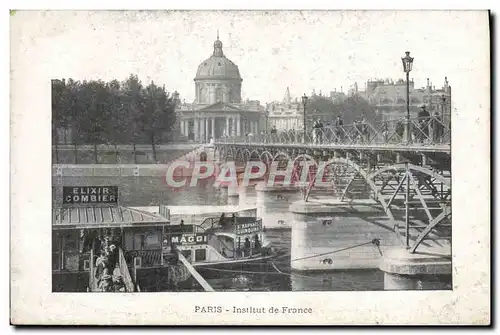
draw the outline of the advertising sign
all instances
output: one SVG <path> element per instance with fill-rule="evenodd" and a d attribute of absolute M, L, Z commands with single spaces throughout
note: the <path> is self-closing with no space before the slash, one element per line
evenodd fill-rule
<path fill-rule="evenodd" d="M 235 227 L 235 234 L 238 235 L 248 235 L 262 231 L 262 221 L 260 220 L 258 221 L 245 223 L 241 224 L 237 224 Z"/>
<path fill-rule="evenodd" d="M 207 244 L 208 242 L 208 235 L 203 233 L 197 234 L 192 233 L 188 233 L 186 234 L 176 235 L 172 235 L 170 240 L 172 244 L 183 245 L 188 245 Z"/>
<path fill-rule="evenodd" d="M 118 200 L 118 186 L 63 186 L 63 205 L 78 204 L 94 205 L 97 204 L 117 204 Z"/>

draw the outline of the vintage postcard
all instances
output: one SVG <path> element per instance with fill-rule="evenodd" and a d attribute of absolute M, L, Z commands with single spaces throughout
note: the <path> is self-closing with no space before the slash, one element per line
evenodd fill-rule
<path fill-rule="evenodd" d="M 467 324 L 486 325 L 490 323 L 490 245 L 489 186 L 490 58 L 489 13 L 485 11 L 324 11 L 295 10 L 213 11 L 53 11 L 11 11 L 11 117 L 12 123 L 11 322 L 15 324 L 126 325 L 266 325 Z"/>

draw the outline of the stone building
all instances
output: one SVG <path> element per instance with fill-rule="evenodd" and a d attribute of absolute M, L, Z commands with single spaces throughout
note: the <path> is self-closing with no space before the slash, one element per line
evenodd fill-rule
<path fill-rule="evenodd" d="M 220 138 L 226 136 L 243 136 L 249 133 L 257 133 L 261 130 L 259 124 L 264 115 L 265 108 L 257 101 L 242 101 L 241 94 L 243 80 L 241 76 L 237 65 L 224 55 L 222 43 L 217 35 L 212 56 L 205 60 L 199 65 L 194 79 L 195 85 L 195 100 L 192 104 L 180 103 L 177 109 L 181 134 L 196 142 L 208 142 L 212 139 Z"/>
<path fill-rule="evenodd" d="M 302 101 L 297 98 L 293 99 L 291 97 L 289 88 L 287 86 L 283 100 L 281 101 L 275 101 L 267 104 L 266 108 L 267 112 L 267 126 L 269 130 L 274 127 L 278 130 L 301 130 L 303 126 L 303 108 Z"/>
<path fill-rule="evenodd" d="M 349 96 L 358 95 L 368 100 L 375 108 L 375 112 L 382 115 L 382 119 L 388 121 L 403 118 L 407 110 L 406 102 L 407 88 L 406 81 L 402 79 L 395 81 L 378 79 L 367 81 L 364 91 L 359 91 L 356 82 L 349 91 Z M 427 110 L 433 114 L 438 113 L 448 123 L 451 113 L 451 87 L 446 76 L 444 82 L 441 88 L 436 88 L 427 77 L 426 87 L 416 88 L 412 78 L 409 84 L 410 106 L 411 117 L 416 117 L 422 106 L 425 105 Z"/>

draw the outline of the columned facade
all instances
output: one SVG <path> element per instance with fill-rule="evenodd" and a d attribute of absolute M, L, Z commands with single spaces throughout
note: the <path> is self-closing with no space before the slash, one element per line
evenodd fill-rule
<path fill-rule="evenodd" d="M 265 129 L 259 129 L 259 122 L 264 116 L 264 107 L 257 101 L 242 101 L 241 94 L 242 79 L 237 65 L 227 58 L 222 51 L 222 44 L 217 35 L 217 39 L 214 43 L 214 50 L 212 56 L 201 63 L 198 68 L 195 79 L 195 101 L 191 104 L 179 104 L 178 109 L 180 120 L 181 134 L 193 142 L 208 143 L 213 139 L 226 138 L 245 136 L 250 133 L 257 134 Z"/>

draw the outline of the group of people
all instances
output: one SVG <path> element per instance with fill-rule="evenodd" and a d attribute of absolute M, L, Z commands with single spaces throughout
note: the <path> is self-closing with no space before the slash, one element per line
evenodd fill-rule
<path fill-rule="evenodd" d="M 245 237 L 245 240 L 243 244 L 243 248 L 241 247 L 241 243 L 239 239 L 238 240 L 238 244 L 236 249 L 236 253 L 237 257 L 249 257 L 253 254 L 259 254 L 261 249 L 262 245 L 257 234 L 255 234 L 253 238 L 253 247 L 252 249 L 252 244 L 249 237 Z"/>
<path fill-rule="evenodd" d="M 322 119 L 317 119 L 317 120 L 313 122 L 313 127 L 312 125 L 313 131 L 313 140 L 314 144 L 321 144 L 323 141 L 323 133 L 322 128 L 323 130 L 324 126 L 321 120 Z"/>
<path fill-rule="evenodd" d="M 431 118 L 430 114 L 423 105 L 418 115 L 418 123 L 419 131 L 415 132 L 415 138 L 420 142 L 430 141 L 435 142 L 440 142 L 444 133 L 444 128 L 443 121 L 437 110 Z"/>
<path fill-rule="evenodd" d="M 112 244 L 107 248 L 104 243 L 103 247 L 100 252 L 100 253 L 95 262 L 95 273 L 94 275 L 97 282 L 97 286 L 99 291 L 104 292 L 125 292 L 125 285 L 122 276 L 114 274 L 118 261 L 119 254 L 116 246 Z"/>
<path fill-rule="evenodd" d="M 412 141 L 423 143 L 427 142 L 438 143 L 442 141 L 444 133 L 445 127 L 443 121 L 437 110 L 432 116 L 427 110 L 425 104 L 418 113 L 418 117 L 416 121 L 411 123 L 411 131 Z M 404 121 L 399 121 L 396 125 L 396 134 L 402 139 L 404 138 L 405 126 Z"/>
<path fill-rule="evenodd" d="M 235 251 L 237 257 L 247 257 L 252 255 L 252 253 L 259 253 L 262 245 L 257 234 L 255 234 L 253 238 L 253 248 L 252 243 L 249 237 L 245 237 L 245 240 L 242 247 L 239 237 L 236 247 Z M 237 217 L 234 212 L 231 217 L 226 217 L 225 213 L 222 213 L 219 220 L 219 224 L 223 230 L 229 230 L 233 229 L 236 224 Z M 224 257 L 228 257 L 226 248 L 222 247 L 221 253 Z"/>

